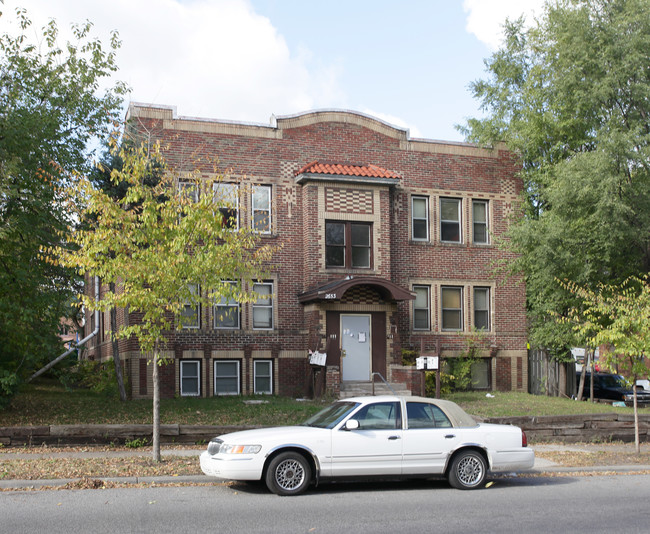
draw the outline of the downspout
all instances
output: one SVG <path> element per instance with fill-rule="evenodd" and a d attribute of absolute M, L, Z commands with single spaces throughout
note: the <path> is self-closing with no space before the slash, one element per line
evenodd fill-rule
<path fill-rule="evenodd" d="M 100 326 L 99 310 L 95 310 L 95 329 L 87 336 L 75 344 L 69 349 L 28 378 L 26 382 L 30 382 L 50 369 L 60 361 L 76 350 L 98 334 Z M 95 276 L 95 301 L 99 301 L 100 289 L 99 278 Z"/>

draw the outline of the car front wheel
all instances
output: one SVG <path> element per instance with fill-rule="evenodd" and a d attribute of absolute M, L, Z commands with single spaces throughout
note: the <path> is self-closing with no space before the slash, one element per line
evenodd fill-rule
<path fill-rule="evenodd" d="M 311 478 L 311 468 L 307 459 L 299 453 L 293 452 L 286 452 L 278 455 L 272 459 L 268 467 L 265 478 L 266 484 L 270 491 L 276 494 L 284 496 L 291 495 L 297 495 L 303 493 L 309 485 Z"/>
<path fill-rule="evenodd" d="M 451 486 L 458 489 L 476 489 L 482 487 L 485 481 L 487 467 L 485 459 L 479 452 L 473 451 L 466 451 L 458 454 L 453 460 L 448 475 L 448 480 Z"/>

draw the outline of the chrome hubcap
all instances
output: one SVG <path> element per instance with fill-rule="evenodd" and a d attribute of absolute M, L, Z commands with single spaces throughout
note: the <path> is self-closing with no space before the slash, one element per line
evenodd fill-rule
<path fill-rule="evenodd" d="M 458 474 L 458 479 L 466 486 L 476 485 L 481 479 L 483 475 L 483 466 L 479 459 L 473 456 L 467 456 L 459 463 L 457 472 Z"/>
<path fill-rule="evenodd" d="M 301 485 L 304 480 L 305 474 L 303 467 L 297 460 L 285 460 L 277 466 L 275 474 L 276 474 L 276 482 L 282 489 L 287 490 L 295 489 Z"/>

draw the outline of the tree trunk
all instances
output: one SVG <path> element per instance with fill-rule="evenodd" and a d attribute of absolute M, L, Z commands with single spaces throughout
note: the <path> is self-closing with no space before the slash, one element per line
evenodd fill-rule
<path fill-rule="evenodd" d="M 577 398 L 580 402 L 583 398 L 584 391 L 584 387 L 586 372 L 586 364 L 587 362 L 583 360 L 583 362 L 580 379 L 577 395 Z"/>
<path fill-rule="evenodd" d="M 120 360 L 118 343 L 116 337 L 118 329 L 117 324 L 117 311 L 115 307 L 113 307 L 110 312 L 110 324 L 112 345 L 112 349 L 115 371 L 118 388 L 121 402 L 125 402 L 127 400 L 122 371 L 121 361 Z M 113 294 L 115 291 L 115 285 L 112 281 L 109 285 L 109 289 Z"/>
<path fill-rule="evenodd" d="M 154 462 L 161 462 L 160 443 L 160 389 L 159 368 L 158 345 L 156 341 L 153 357 L 153 370 L 152 374 L 153 384 L 153 425 L 152 434 L 153 456 Z"/>
<path fill-rule="evenodd" d="M 591 373 L 590 386 L 590 402 L 594 403 L 594 393 L 595 371 L 595 367 L 592 355 L 592 352 L 589 352 L 589 364 Z"/>
<path fill-rule="evenodd" d="M 633 380 L 633 396 L 634 418 L 635 444 L 635 452 L 640 455 L 640 442 L 639 431 L 638 408 L 637 392 L 636 383 L 636 375 L 634 375 Z"/>

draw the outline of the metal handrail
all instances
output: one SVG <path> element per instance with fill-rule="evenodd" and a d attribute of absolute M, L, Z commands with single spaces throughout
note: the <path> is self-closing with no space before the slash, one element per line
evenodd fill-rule
<path fill-rule="evenodd" d="M 392 392 L 394 395 L 398 395 L 395 391 L 382 375 L 382 374 L 378 372 L 375 372 L 371 373 L 372 395 L 375 396 L 375 379 L 374 381 L 375 376 L 379 376 L 381 379 Z"/>

